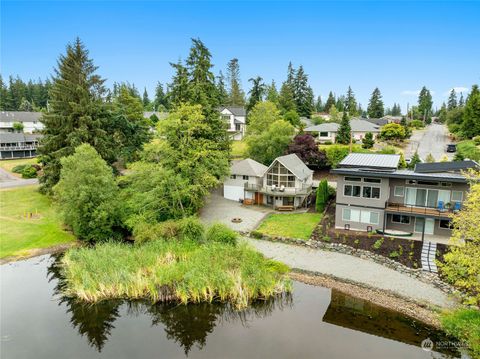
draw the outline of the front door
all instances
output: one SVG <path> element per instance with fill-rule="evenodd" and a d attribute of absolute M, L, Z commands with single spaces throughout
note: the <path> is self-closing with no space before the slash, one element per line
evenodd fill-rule
<path fill-rule="evenodd" d="M 428 218 L 416 217 L 415 224 L 415 232 L 420 233 L 422 233 L 423 227 L 425 223 L 425 234 L 433 235 L 434 231 L 434 227 L 435 221 L 434 219 Z"/>

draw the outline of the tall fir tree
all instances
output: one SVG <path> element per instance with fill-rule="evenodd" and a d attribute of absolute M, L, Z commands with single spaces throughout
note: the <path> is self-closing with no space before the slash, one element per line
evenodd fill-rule
<path fill-rule="evenodd" d="M 7 103 L 8 89 L 6 85 L 3 80 L 3 78 L 0 74 L 0 110 L 4 111 L 8 109 L 7 107 Z"/>
<path fill-rule="evenodd" d="M 317 100 L 315 103 L 315 111 L 318 112 L 322 112 L 324 109 L 324 105 L 323 105 L 321 96 L 319 96 L 318 95 Z"/>
<path fill-rule="evenodd" d="M 293 87 L 296 76 L 296 72 L 291 62 L 289 62 L 287 70 L 287 78 L 286 83 Z"/>
<path fill-rule="evenodd" d="M 250 111 L 257 103 L 262 101 L 266 90 L 266 87 L 264 83 L 262 77 L 258 76 L 255 78 L 250 78 L 248 81 L 252 83 L 252 87 L 249 93 L 250 97 L 249 98 L 247 106 L 247 111 L 250 112 Z"/>
<path fill-rule="evenodd" d="M 283 114 L 284 113 L 285 113 L 292 110 L 296 111 L 296 105 L 292 88 L 287 82 L 284 82 L 281 87 L 278 100 L 279 106 Z"/>
<path fill-rule="evenodd" d="M 143 109 L 145 110 L 149 110 L 150 108 L 151 102 L 149 98 L 148 93 L 145 86 L 142 98 Z"/>
<path fill-rule="evenodd" d="M 472 138 L 480 135 L 480 91 L 478 85 L 473 85 L 470 93 L 467 98 L 464 108 L 463 121 L 461 126 L 463 135 L 468 138 Z"/>
<path fill-rule="evenodd" d="M 345 111 L 351 116 L 356 116 L 358 115 L 357 110 L 357 105 L 355 97 L 353 91 L 350 86 L 348 88 L 346 97 L 345 102 Z"/>
<path fill-rule="evenodd" d="M 421 117 L 425 120 L 429 119 L 432 115 L 432 107 L 433 103 L 431 94 L 429 90 L 424 86 L 423 86 L 419 94 L 418 101 L 418 111 Z"/>
<path fill-rule="evenodd" d="M 296 112 L 301 116 L 309 118 L 314 110 L 313 106 L 314 102 L 313 91 L 308 84 L 308 75 L 305 73 L 302 65 L 301 64 L 296 72 L 295 70 L 296 75 L 293 81 L 293 90 L 294 98 L 296 105 Z"/>
<path fill-rule="evenodd" d="M 225 105 L 228 101 L 228 93 L 226 89 L 225 81 L 225 77 L 222 72 L 223 71 L 220 71 L 218 76 L 217 77 L 217 83 L 216 81 L 217 90 L 218 100 L 221 105 Z"/>
<path fill-rule="evenodd" d="M 341 95 L 343 96 L 339 96 L 336 101 L 335 106 L 339 112 L 344 112 L 345 108 L 345 104 L 346 100 L 345 101 L 345 96 Z"/>
<path fill-rule="evenodd" d="M 228 103 L 229 105 L 238 106 L 245 106 L 245 94 L 241 87 L 239 63 L 237 58 L 232 58 L 229 62 L 227 66 L 227 71 L 228 93 L 229 94 Z"/>
<path fill-rule="evenodd" d="M 183 103 L 189 102 L 189 76 L 187 67 L 182 64 L 180 60 L 176 63 L 169 63 L 175 69 L 175 73 L 169 86 L 168 102 L 170 103 L 172 107 L 177 107 Z"/>
<path fill-rule="evenodd" d="M 384 106 L 381 93 L 377 86 L 372 93 L 367 109 L 367 113 L 369 118 L 380 118 L 384 116 Z"/>
<path fill-rule="evenodd" d="M 462 93 L 461 91 L 460 96 L 458 103 L 458 107 L 463 107 L 465 105 L 464 100 L 463 91 Z"/>
<path fill-rule="evenodd" d="M 455 91 L 456 90 L 452 88 L 452 89 L 450 92 L 447 104 L 447 108 L 449 111 L 454 109 L 457 108 L 458 105 L 457 100 L 457 96 Z"/>
<path fill-rule="evenodd" d="M 325 112 L 329 112 L 333 105 L 334 106 L 335 106 L 336 100 L 334 95 L 332 91 L 330 91 L 326 102 L 324 106 L 324 110 Z"/>
<path fill-rule="evenodd" d="M 168 101 L 168 97 L 166 93 L 164 91 L 163 84 L 159 82 L 158 81 L 155 90 L 155 97 L 153 102 L 154 110 L 155 111 L 161 111 L 166 110 L 169 108 Z"/>
<path fill-rule="evenodd" d="M 271 83 L 267 88 L 266 100 L 271 102 L 275 104 L 278 104 L 278 99 L 279 95 L 278 91 L 276 87 L 276 84 L 274 80 L 273 79 Z"/>
<path fill-rule="evenodd" d="M 38 149 L 40 160 L 43 165 L 44 174 L 40 179 L 43 192 L 50 192 L 53 186 L 59 181 L 61 165 L 60 160 L 66 156 L 73 155 L 75 147 L 83 143 L 88 143 L 94 147 L 104 160 L 111 163 L 115 160 L 115 154 L 112 142 L 112 136 L 108 133 L 110 126 L 108 115 L 104 100 L 106 92 L 103 79 L 96 72 L 97 68 L 88 56 L 88 51 L 78 37 L 73 43 L 66 46 L 66 54 L 60 55 L 54 77 L 50 93 L 49 110 L 43 116 L 44 136 Z"/>
<path fill-rule="evenodd" d="M 346 111 L 344 111 L 342 117 L 342 118 L 339 129 L 338 129 L 336 138 L 336 142 L 342 144 L 346 144 L 350 143 L 351 138 L 351 131 L 350 120 L 348 115 Z"/>

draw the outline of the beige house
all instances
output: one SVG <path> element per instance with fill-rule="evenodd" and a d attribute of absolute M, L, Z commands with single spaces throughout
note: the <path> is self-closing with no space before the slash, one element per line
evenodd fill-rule
<path fill-rule="evenodd" d="M 316 138 L 318 142 L 322 143 L 329 142 L 335 143 L 336 137 L 340 124 L 331 122 L 319 124 L 305 128 L 304 132 L 312 134 Z M 380 126 L 363 119 L 350 119 L 350 124 L 352 132 L 352 138 L 358 141 L 362 140 L 367 132 L 371 132 L 375 138 L 380 132 Z"/>
<path fill-rule="evenodd" d="M 308 204 L 308 198 L 312 191 L 313 173 L 300 159 L 297 155 L 291 154 L 276 158 L 268 168 L 252 159 L 248 159 L 234 163 L 231 168 L 231 177 L 224 182 L 224 197 L 233 200 L 241 200 L 246 204 L 258 204 L 270 206 L 276 209 L 285 210 L 291 210 Z"/>

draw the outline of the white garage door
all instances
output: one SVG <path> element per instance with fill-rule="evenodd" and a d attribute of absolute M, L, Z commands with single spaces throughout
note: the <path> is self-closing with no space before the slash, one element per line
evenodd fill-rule
<path fill-rule="evenodd" d="M 243 186 L 230 186 L 224 185 L 224 198 L 232 200 L 237 201 L 244 198 L 244 190 Z"/>

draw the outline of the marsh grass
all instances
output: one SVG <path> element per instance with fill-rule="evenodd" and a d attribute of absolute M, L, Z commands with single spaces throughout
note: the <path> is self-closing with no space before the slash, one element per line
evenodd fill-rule
<path fill-rule="evenodd" d="M 289 268 L 282 263 L 267 259 L 244 243 L 235 246 L 216 242 L 201 244 L 193 241 L 157 240 L 138 245 L 129 245 L 118 243 L 102 243 L 93 248 L 78 248 L 69 250 L 62 259 L 62 270 L 66 281 L 65 294 L 69 296 L 75 296 L 87 302 L 96 302 L 106 299 L 122 298 L 129 299 L 147 299 L 153 302 L 170 301 L 179 301 L 183 303 L 193 303 L 218 301 L 229 302 L 237 308 L 245 308 L 255 299 L 266 299 L 282 293 L 291 291 L 291 281 L 287 275 Z"/>

